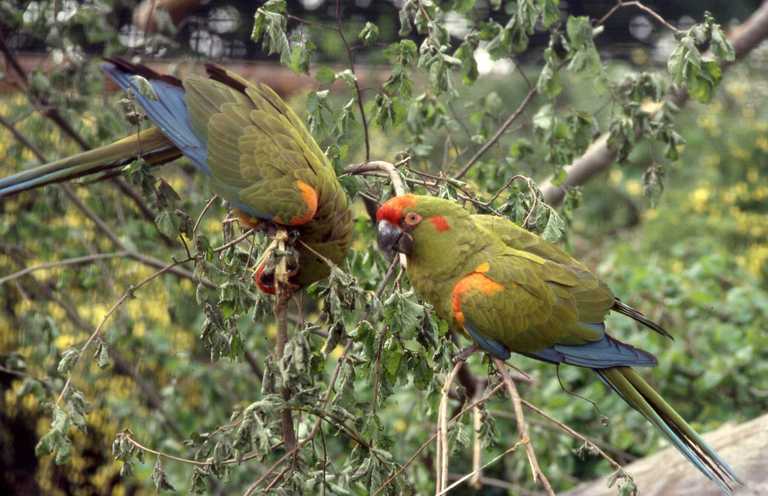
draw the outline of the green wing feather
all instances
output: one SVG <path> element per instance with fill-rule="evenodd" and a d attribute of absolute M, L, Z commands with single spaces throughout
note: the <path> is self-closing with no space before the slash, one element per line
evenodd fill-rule
<path fill-rule="evenodd" d="M 482 232 L 496 237 L 509 247 L 529 253 L 560 265 L 568 271 L 578 280 L 578 284 L 566 284 L 571 286 L 570 292 L 577 302 L 581 315 L 585 322 L 598 322 L 602 320 L 609 309 L 626 315 L 667 338 L 673 338 L 662 326 L 646 317 L 641 312 L 618 300 L 607 285 L 602 281 L 582 263 L 557 246 L 503 217 L 487 215 L 472 215 L 472 220 Z"/>
<path fill-rule="evenodd" d="M 590 314 L 596 311 L 592 308 L 582 309 L 583 304 L 577 297 L 578 279 L 560 265 L 518 250 L 506 248 L 503 252 L 488 258 L 487 270 L 480 275 L 504 289 L 494 291 L 481 289 L 471 287 L 459 299 L 460 309 L 466 322 L 471 323 L 477 332 L 502 343 L 509 349 L 519 352 L 534 352 L 556 344 L 571 345 L 583 344 L 600 339 L 602 332 L 583 326 L 585 313 Z"/>
<path fill-rule="evenodd" d="M 208 143 L 208 165 L 212 172 L 212 184 L 215 191 L 236 206 L 242 205 L 262 219 L 300 227 L 301 239 L 308 247 L 299 245 L 301 270 L 298 283 L 308 283 L 326 276 L 329 269 L 323 257 L 337 264 L 342 261 L 351 242 L 352 230 L 352 217 L 347 197 L 338 181 L 333 168 L 297 114 L 270 88 L 261 84 L 254 84 L 235 74 L 217 67 L 209 67 L 209 78 L 193 77 L 185 79 L 186 100 L 193 129 Z M 310 187 L 314 194 L 315 208 L 309 205 L 312 195 L 301 183 Z"/>

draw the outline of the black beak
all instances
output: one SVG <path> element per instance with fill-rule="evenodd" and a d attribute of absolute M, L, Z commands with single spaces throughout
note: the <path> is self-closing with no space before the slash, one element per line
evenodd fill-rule
<path fill-rule="evenodd" d="M 386 220 L 381 220 L 378 224 L 378 241 L 379 247 L 389 255 L 394 255 L 395 252 L 404 253 L 406 256 L 410 255 L 413 247 L 413 239 L 411 235 L 403 230 L 399 227 Z"/>

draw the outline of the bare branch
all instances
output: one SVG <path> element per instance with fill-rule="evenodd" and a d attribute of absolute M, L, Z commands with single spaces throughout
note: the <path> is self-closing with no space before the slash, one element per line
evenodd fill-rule
<path fill-rule="evenodd" d="M 4 277 L 0 278 L 0 285 L 17 278 L 22 277 L 36 271 L 75 265 L 87 264 L 98 260 L 129 256 L 129 252 L 125 251 L 110 253 L 102 253 L 78 257 L 52 262 L 44 263 L 34 266 L 29 267 Z"/>
<path fill-rule="evenodd" d="M 679 33 L 681 31 L 671 24 L 656 12 L 639 1 L 625 1 L 619 0 L 616 5 L 605 14 L 597 23 L 598 26 L 604 24 L 606 20 L 612 16 L 617 11 L 622 8 L 629 7 L 635 7 L 645 12 L 655 19 L 660 23 L 675 33 Z"/>
<path fill-rule="evenodd" d="M 441 392 L 441 397 L 438 410 L 436 448 L 435 475 L 435 495 L 439 496 L 447 485 L 449 457 L 450 451 L 447 434 L 448 428 L 448 402 L 450 390 L 453 382 L 459 370 L 463 365 L 465 360 L 457 360 L 449 374 L 446 377 Z"/>
<path fill-rule="evenodd" d="M 525 447 L 534 482 L 538 482 L 542 485 L 549 496 L 556 496 L 548 479 L 541 469 L 530 438 L 527 424 L 523 415 L 521 399 L 516 387 L 509 374 L 503 361 L 494 357 L 494 364 L 501 375 L 511 399 L 521 440 Z"/>

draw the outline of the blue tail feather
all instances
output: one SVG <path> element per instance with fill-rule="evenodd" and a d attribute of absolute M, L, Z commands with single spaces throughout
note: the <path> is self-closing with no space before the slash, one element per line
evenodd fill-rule
<path fill-rule="evenodd" d="M 159 79 L 147 79 L 155 93 L 156 98 L 143 94 L 135 79 L 135 75 L 110 62 L 101 65 L 103 71 L 121 88 L 132 93 L 149 118 L 193 163 L 203 173 L 211 175 L 207 162 L 207 147 L 204 141 L 197 137 L 191 127 L 188 110 L 184 98 L 184 88 Z"/>
<path fill-rule="evenodd" d="M 655 366 L 657 362 L 655 357 L 649 353 L 617 340 L 606 334 L 600 340 L 581 345 L 555 345 L 540 351 L 532 353 L 526 353 L 527 356 L 552 363 L 564 363 L 577 366 L 598 369 L 621 366 Z"/>

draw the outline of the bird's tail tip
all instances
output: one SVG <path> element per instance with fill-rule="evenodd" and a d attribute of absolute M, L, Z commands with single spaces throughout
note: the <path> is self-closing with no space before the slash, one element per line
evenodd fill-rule
<path fill-rule="evenodd" d="M 629 367 L 619 367 L 607 369 L 597 370 L 598 374 L 628 403 L 642 414 L 661 431 L 674 447 L 700 471 L 719 486 L 724 495 L 732 495 L 733 491 L 744 484 L 737 476 L 734 469 L 712 448 L 704 440 L 639 374 Z"/>

